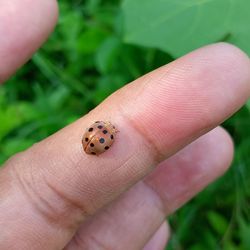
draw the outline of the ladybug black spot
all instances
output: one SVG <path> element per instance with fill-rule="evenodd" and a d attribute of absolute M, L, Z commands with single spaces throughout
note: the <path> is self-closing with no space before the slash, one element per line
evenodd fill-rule
<path fill-rule="evenodd" d="M 109 146 L 105 146 L 105 150 L 108 150 L 109 148 Z"/>
<path fill-rule="evenodd" d="M 99 124 L 98 128 L 101 129 L 104 127 L 100 125 Z"/>
<path fill-rule="evenodd" d="M 93 130 L 93 128 L 89 128 L 89 130 L 87 131 L 92 132 Z"/>
<path fill-rule="evenodd" d="M 100 138 L 99 142 L 102 143 L 106 142 L 105 141 L 105 139 L 104 138 Z"/>
<path fill-rule="evenodd" d="M 113 141 L 114 137 L 112 134 L 110 137 Z"/>
<path fill-rule="evenodd" d="M 93 147 L 94 147 L 94 143 L 91 143 L 90 146 Z"/>
<path fill-rule="evenodd" d="M 107 134 L 108 131 L 107 130 L 103 130 L 103 133 L 106 134 Z"/>
<path fill-rule="evenodd" d="M 89 139 L 86 137 L 85 140 L 87 143 Z"/>

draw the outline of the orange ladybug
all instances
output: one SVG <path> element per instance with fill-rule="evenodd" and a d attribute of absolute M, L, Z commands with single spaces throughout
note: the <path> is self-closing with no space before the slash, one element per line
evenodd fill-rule
<path fill-rule="evenodd" d="M 115 137 L 115 136 L 118 131 L 110 122 L 98 121 L 96 121 L 96 122 L 86 129 L 86 131 L 83 136 L 82 141 L 84 151 L 88 154 L 96 155 L 100 155 L 111 147 L 114 141 Z"/>

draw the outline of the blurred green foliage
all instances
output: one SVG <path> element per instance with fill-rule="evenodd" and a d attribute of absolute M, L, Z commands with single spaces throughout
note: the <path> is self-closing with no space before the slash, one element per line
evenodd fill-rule
<path fill-rule="evenodd" d="M 250 41 L 248 20 L 244 6 L 249 8 L 249 1 L 245 0 L 233 1 L 222 0 L 214 1 L 189 0 L 184 2 L 192 6 L 187 8 L 183 5 L 184 1 L 159 1 L 147 0 L 142 3 L 135 0 L 127 0 L 123 2 L 112 0 L 76 0 L 72 1 L 60 0 L 60 7 L 61 14 L 58 26 L 49 40 L 23 69 L 18 72 L 8 83 L 0 88 L 0 162 L 2 163 L 13 154 L 30 146 L 34 143 L 48 136 L 86 113 L 101 102 L 108 95 L 128 82 L 158 67 L 171 61 L 176 57 L 201 45 L 221 40 L 226 40 L 234 42 L 249 52 Z M 225 176 L 209 187 L 170 218 L 172 229 L 172 238 L 167 249 L 175 249 L 204 250 L 211 249 L 242 250 L 250 249 L 250 205 L 249 201 L 250 195 L 249 185 L 250 181 L 250 102 L 224 124 L 235 140 L 236 154 L 232 168 Z M 192 19 L 196 6 L 199 10 L 198 20 L 194 23 Z M 141 28 L 148 25 L 151 31 L 145 33 Z M 216 17 L 211 16 L 208 11 L 215 11 Z M 237 17 L 238 12 L 238 19 L 232 24 L 233 17 Z M 224 22 L 224 18 L 228 18 L 229 22 Z M 230 16 L 225 13 L 228 8 Z M 184 27 L 188 24 L 191 30 Z M 228 7 L 229 2 L 234 5 Z M 185 38 L 183 41 L 179 33 Z"/>

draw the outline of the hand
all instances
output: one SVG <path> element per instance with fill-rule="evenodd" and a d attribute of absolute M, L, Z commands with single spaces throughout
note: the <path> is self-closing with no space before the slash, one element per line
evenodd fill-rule
<path fill-rule="evenodd" d="M 233 150 L 231 139 L 225 131 L 217 126 L 244 104 L 250 93 L 250 63 L 248 57 L 238 49 L 230 45 L 221 43 L 202 48 L 150 73 L 119 90 L 86 116 L 29 149 L 12 157 L 0 172 L 0 249 L 36 249 L 143 249 L 163 249 L 168 237 L 168 230 L 164 218 L 173 212 L 226 170 L 232 160 Z M 52 30 L 57 18 L 57 6 L 54 0 L 10 0 L 0 3 L 0 34 L 4 34 L 0 40 L 0 80 L 5 80 L 35 52 Z M 120 131 L 111 149 L 98 157 L 85 154 L 82 148 L 81 141 L 85 129 L 95 120 L 111 121 Z"/>

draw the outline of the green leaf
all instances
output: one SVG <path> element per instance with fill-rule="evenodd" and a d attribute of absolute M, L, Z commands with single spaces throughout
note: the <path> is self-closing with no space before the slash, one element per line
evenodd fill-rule
<path fill-rule="evenodd" d="M 242 244 L 244 249 L 250 249 L 250 236 L 249 238 L 250 232 L 250 227 L 249 223 L 248 223 L 242 218 L 240 218 L 239 225 L 239 230 Z"/>
<path fill-rule="evenodd" d="M 101 73 L 106 73 L 110 71 L 113 67 L 113 64 L 118 62 L 114 60 L 117 59 L 117 56 L 121 47 L 121 43 L 119 39 L 113 35 L 105 40 L 98 50 L 96 54 L 96 63 L 97 67 Z"/>
<path fill-rule="evenodd" d="M 235 1 L 223 0 L 164 0 L 145 0 L 143 1 L 125 0 L 123 4 L 123 9 L 125 25 L 125 29 L 124 40 L 129 43 L 158 48 L 170 53 L 176 57 L 180 56 L 192 50 L 204 45 L 218 41 L 227 40 L 239 46 L 250 54 L 250 17 L 249 13 L 250 5 L 250 0 L 239 0 Z"/>
<path fill-rule="evenodd" d="M 226 231 L 228 227 L 228 222 L 226 218 L 222 215 L 216 212 L 212 211 L 210 211 L 207 217 L 212 227 L 218 234 L 223 235 Z"/>
<path fill-rule="evenodd" d="M 86 54 L 90 54 L 95 52 L 102 42 L 107 36 L 107 32 L 104 30 L 98 27 L 94 27 L 90 29 L 81 34 L 78 40 L 77 45 L 77 49 L 78 53 Z"/>
<path fill-rule="evenodd" d="M 249 99 L 246 104 L 246 106 L 250 113 L 250 99 Z"/>
<path fill-rule="evenodd" d="M 35 118 L 36 116 L 36 112 L 32 105 L 22 102 L 17 103 L 19 104 L 14 104 L 2 109 L 0 106 L 0 125 L 1 123 L 0 130 L 0 140 L 13 130 L 15 129 L 22 124 L 31 120 Z"/>
<path fill-rule="evenodd" d="M 24 150 L 33 145 L 35 142 L 34 140 L 22 138 L 19 138 L 15 137 L 17 138 L 12 138 L 12 140 L 8 140 L 5 144 L 5 146 L 2 151 L 2 155 L 3 153 L 6 157 L 6 158 L 11 156 L 12 155 L 16 153 Z"/>
<path fill-rule="evenodd" d="M 125 79 L 121 76 L 112 74 L 112 76 L 109 75 L 101 77 L 98 82 L 97 85 L 96 91 L 94 93 L 95 104 L 97 105 L 109 95 L 121 87 L 125 81 Z"/>

